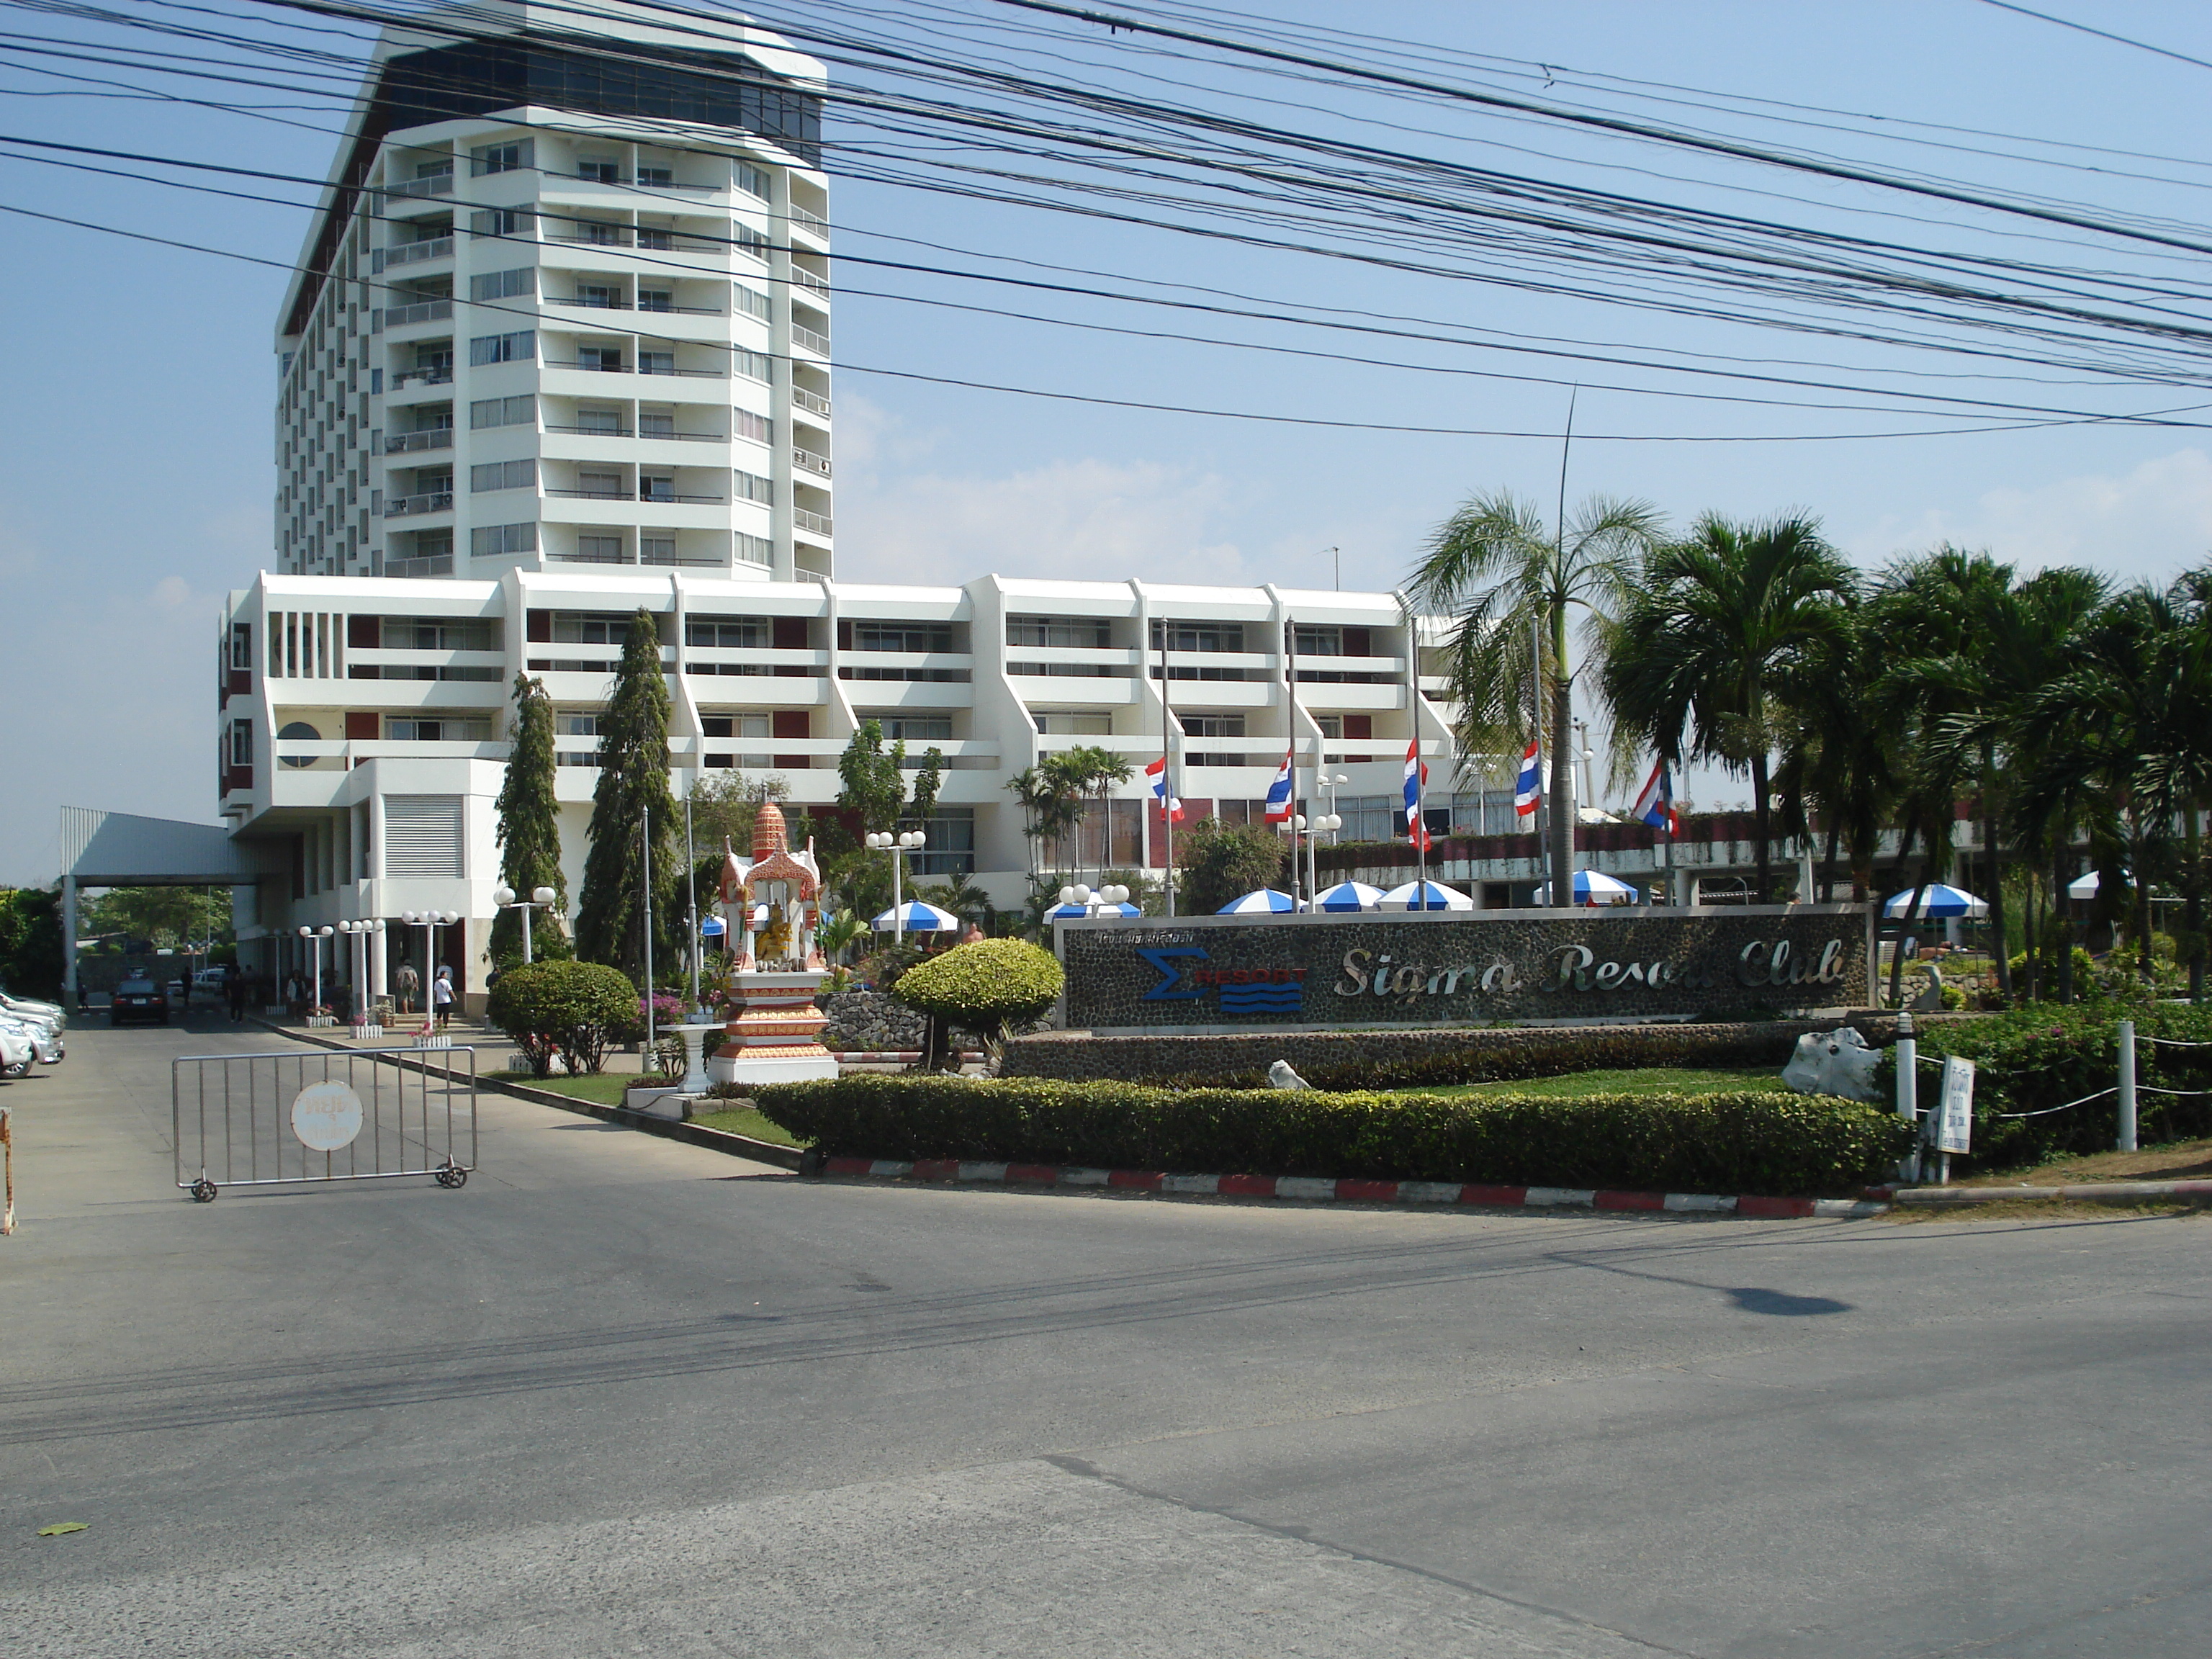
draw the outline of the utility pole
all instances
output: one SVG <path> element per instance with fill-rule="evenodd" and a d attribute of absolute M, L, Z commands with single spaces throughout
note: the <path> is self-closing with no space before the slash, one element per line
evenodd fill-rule
<path fill-rule="evenodd" d="M 652 869 L 651 865 L 650 807 L 641 808 L 641 834 L 644 933 L 643 944 L 646 1041 L 640 1069 L 641 1073 L 653 1063 L 656 1038 L 654 1022 L 653 958 Z"/>

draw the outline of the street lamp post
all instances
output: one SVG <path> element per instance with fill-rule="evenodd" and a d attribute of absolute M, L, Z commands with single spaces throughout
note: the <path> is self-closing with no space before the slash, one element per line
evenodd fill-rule
<path fill-rule="evenodd" d="M 410 926 L 419 925 L 424 927 L 426 936 L 426 954 L 422 988 L 425 1001 L 426 1029 L 434 1024 L 434 982 L 437 968 L 437 932 L 439 928 L 462 921 L 460 914 L 433 910 L 422 912 L 408 911 L 403 914 L 402 921 Z"/>
<path fill-rule="evenodd" d="M 364 1026 L 368 1021 L 369 1011 L 368 977 L 370 937 L 385 932 L 386 924 L 380 917 L 357 921 L 342 920 L 337 925 L 338 933 L 349 936 L 353 973 L 355 1013 L 353 1024 Z"/>
<path fill-rule="evenodd" d="M 557 903 L 557 896 L 552 887 L 542 885 L 534 889 L 527 900 L 521 899 L 514 890 L 502 884 L 495 888 L 492 896 L 495 904 L 501 908 L 520 909 L 523 921 L 525 964 L 533 962 L 532 912 L 537 908 L 550 908 Z"/>
<path fill-rule="evenodd" d="M 926 845 L 926 832 L 916 830 L 905 832 L 870 832 L 866 838 L 866 844 L 869 849 L 890 852 L 891 856 L 894 891 L 893 911 L 895 945 L 902 946 L 903 938 L 902 889 L 902 874 L 903 857 L 918 851 Z"/>
<path fill-rule="evenodd" d="M 301 925 L 298 929 L 299 935 L 311 943 L 312 981 L 311 1010 L 319 1010 L 322 1005 L 321 987 L 321 947 L 323 939 L 333 936 L 335 929 L 328 924 L 318 929 L 309 925 Z"/>

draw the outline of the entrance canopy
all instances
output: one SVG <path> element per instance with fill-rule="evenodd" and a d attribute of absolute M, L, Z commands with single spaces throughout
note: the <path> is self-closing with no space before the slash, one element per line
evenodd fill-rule
<path fill-rule="evenodd" d="M 60 812 L 65 999 L 74 1006 L 78 1000 L 77 900 L 82 889 L 131 886 L 235 886 L 256 884 L 262 875 L 226 830 L 217 826 L 64 805 Z"/>
<path fill-rule="evenodd" d="M 149 885 L 213 886 L 250 884 L 261 876 L 227 831 L 218 826 L 68 806 L 61 807 L 62 876 L 80 888 Z"/>

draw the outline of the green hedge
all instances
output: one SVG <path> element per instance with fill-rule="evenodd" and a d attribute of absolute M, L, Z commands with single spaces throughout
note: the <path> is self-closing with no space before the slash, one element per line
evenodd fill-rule
<path fill-rule="evenodd" d="M 1346 1033 L 1339 1042 L 1302 1035 L 1285 1054 L 1304 1079 L 1320 1089 L 1349 1090 L 1508 1081 L 1569 1074 L 1583 1071 L 1657 1068 L 1723 1069 L 1771 1066 L 1777 1078 L 1794 1052 L 1800 1025 L 1747 1022 L 1714 1026 L 1661 1024 L 1512 1029 L 1487 1042 L 1477 1037 L 1462 1045 L 1394 1053 L 1385 1033 Z M 1170 1088 L 1265 1088 L 1266 1065 L 1218 1066 L 1203 1073 L 1164 1070 L 1129 1080 Z M 1029 1064 L 1019 1043 L 1009 1049 L 1010 1065 Z M 1330 1047 L 1341 1047 L 1345 1058 L 1328 1058 Z"/>
<path fill-rule="evenodd" d="M 1706 1192 L 1838 1192 L 1888 1174 L 1910 1139 L 1902 1122 L 1883 1109 L 1780 1091 L 1745 1091 L 1666 1098 L 1628 1095 L 1581 1097 L 1391 1096 L 1376 1093 L 1201 1089 L 1177 1091 L 1137 1085 L 1016 1079 L 991 1081 L 910 1076 L 854 1076 L 834 1081 L 774 1085 L 759 1091 L 760 1110 L 798 1140 L 834 1156 L 997 1161 L 1117 1168 Z"/>
<path fill-rule="evenodd" d="M 2128 1006 L 2106 1002 L 2080 1006 L 2036 1005 L 1967 1022 L 1947 1023 L 1922 1031 L 1917 1042 L 1923 1058 L 1955 1054 L 1977 1062 L 1973 1167 L 1991 1170 L 2033 1165 L 2062 1156 L 2109 1151 L 2117 1144 L 2118 1108 L 2112 1094 L 2065 1110 L 2048 1110 L 2116 1085 L 2118 1019 L 2131 1017 L 2137 1030 L 2138 1142 L 2144 1146 L 2212 1134 L 2212 1093 L 2171 1095 L 2148 1091 L 2155 1089 L 2212 1091 L 2212 1048 L 2169 1048 L 2148 1041 L 2152 1036 L 2212 1045 L 2212 1009 L 2151 1004 Z M 1937 1072 L 1923 1066 L 1919 1097 L 1923 1108 L 1936 1103 Z M 1878 1073 L 1878 1085 L 1893 1099 L 1894 1060 L 1887 1056 Z M 2005 1114 L 2048 1113 L 2021 1119 Z"/>

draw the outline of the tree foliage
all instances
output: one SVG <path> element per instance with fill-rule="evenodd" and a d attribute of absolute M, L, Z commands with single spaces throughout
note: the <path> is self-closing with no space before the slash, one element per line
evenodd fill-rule
<path fill-rule="evenodd" d="M 1210 817 L 1188 827 L 1176 841 L 1180 910 L 1189 915 L 1209 915 L 1245 893 L 1275 884 L 1281 878 L 1287 855 L 1285 838 L 1264 826 L 1228 823 Z"/>
<path fill-rule="evenodd" d="M 600 717 L 599 766 L 577 924 L 577 949 L 588 960 L 617 967 L 643 986 L 647 951 L 646 893 L 649 857 L 653 957 L 656 970 L 672 969 L 678 963 L 676 896 L 680 874 L 675 836 L 678 817 L 669 781 L 667 740 L 669 699 L 653 615 L 641 606 L 629 626 L 610 703 Z"/>
<path fill-rule="evenodd" d="M 880 721 L 872 719 L 864 720 L 851 737 L 837 763 L 841 786 L 836 804 L 858 817 L 866 833 L 880 833 L 895 828 L 907 798 L 903 769 L 905 745 L 902 739 L 885 750 Z"/>
<path fill-rule="evenodd" d="M 59 998 L 65 970 L 58 890 L 41 888 L 0 888 L 0 988 L 15 995 L 46 1000 Z"/>
<path fill-rule="evenodd" d="M 1562 905 L 1571 903 L 1572 817 L 1564 808 L 1571 799 L 1572 714 L 1570 618 L 1577 609 L 1584 614 L 1586 639 L 1599 644 L 1634 592 L 1642 564 L 1662 542 L 1662 523 L 1656 509 L 1643 502 L 1593 497 L 1557 528 L 1548 526 L 1534 507 L 1503 491 L 1472 498 L 1432 534 L 1405 592 L 1414 611 L 1455 618 L 1444 650 L 1463 755 L 1496 761 L 1519 750 L 1549 720 L 1548 852 L 1553 888 Z"/>
<path fill-rule="evenodd" d="M 568 891 L 562 867 L 553 705 L 542 681 L 518 672 L 513 688 L 514 714 L 509 754 L 496 806 L 501 882 L 526 901 L 538 887 L 552 887 L 558 900 L 554 909 L 534 911 L 529 918 L 533 957 L 560 957 L 571 953 L 562 921 L 568 905 Z M 520 911 L 504 908 L 494 921 L 490 946 L 491 958 L 503 964 L 521 958 L 523 920 Z"/>
<path fill-rule="evenodd" d="M 1618 614 L 1605 623 L 1601 694 L 1613 715 L 1614 741 L 1673 760 L 1707 760 L 1752 779 L 1758 838 L 1756 893 L 1763 902 L 1771 896 L 1771 770 L 1783 725 L 1779 692 L 1793 670 L 1809 673 L 1814 659 L 1835 656 L 1846 639 L 1856 581 L 1851 567 L 1802 514 L 1757 524 L 1737 524 L 1708 513 L 1687 538 L 1653 550 L 1626 591 Z"/>

